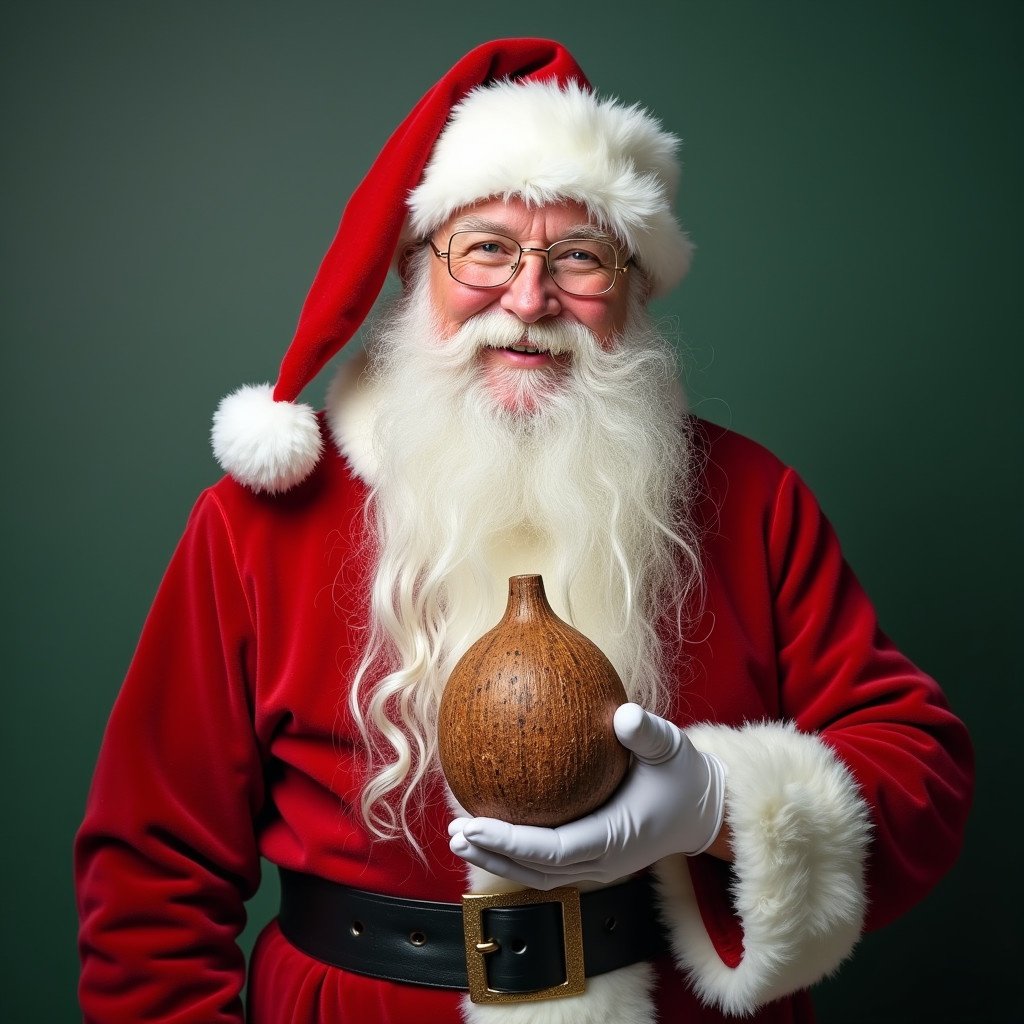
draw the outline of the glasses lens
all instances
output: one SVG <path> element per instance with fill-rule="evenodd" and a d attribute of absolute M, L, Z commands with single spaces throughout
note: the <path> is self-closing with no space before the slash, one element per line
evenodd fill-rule
<path fill-rule="evenodd" d="M 454 233 L 449 240 L 448 263 L 451 276 L 458 282 L 475 287 L 488 288 L 501 286 L 511 279 L 523 254 L 521 246 L 515 239 L 491 232 L 466 230 Z M 617 251 L 610 242 L 591 239 L 565 239 L 551 247 L 547 256 L 547 267 L 554 281 L 565 292 L 582 296 L 602 294 L 612 288 L 616 279 Z"/>
<path fill-rule="evenodd" d="M 448 262 L 451 275 L 455 280 L 467 285 L 479 287 L 495 287 L 503 284 L 511 278 L 521 256 L 521 248 L 515 240 L 505 236 L 489 232 L 473 231 L 460 231 L 452 235 L 449 244 Z"/>
<path fill-rule="evenodd" d="M 548 266 L 553 279 L 566 292 L 579 295 L 589 295 L 600 294 L 610 289 L 615 281 L 617 257 L 615 248 L 610 242 L 582 239 L 566 239 L 552 247 L 548 257 Z"/>

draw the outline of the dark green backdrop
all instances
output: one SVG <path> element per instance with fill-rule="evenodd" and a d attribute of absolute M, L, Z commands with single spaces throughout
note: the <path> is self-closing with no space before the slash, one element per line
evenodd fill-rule
<path fill-rule="evenodd" d="M 344 3 L 9 3 L 0 17 L 4 95 L 3 233 L 5 616 L 3 767 L 5 818 L 0 1019 L 12 1022 L 73 1021 L 76 962 L 69 851 L 106 717 L 154 589 L 197 491 L 217 476 L 206 442 L 210 412 L 221 394 L 243 381 L 272 378 L 341 206 L 393 126 L 450 63 L 477 42 L 500 35 L 547 34 L 567 42 L 601 90 L 648 103 L 686 142 L 681 212 L 700 249 L 686 285 L 660 308 L 686 352 L 688 390 L 699 413 L 759 438 L 796 466 L 815 489 L 896 642 L 940 680 L 973 730 L 980 753 L 978 799 L 963 860 L 923 906 L 885 933 L 866 938 L 852 964 L 818 991 L 824 1021 L 1011 1020 L 1021 1008 L 1007 981 L 1021 962 L 1019 867 L 1007 824 L 1019 815 L 1020 673 L 1011 638 L 1020 632 L 1020 409 L 1021 237 L 1021 5 L 1017 3 L 517 3 L 381 3 L 375 13 Z M 252 916 L 265 920 L 274 894 L 257 899 Z"/>

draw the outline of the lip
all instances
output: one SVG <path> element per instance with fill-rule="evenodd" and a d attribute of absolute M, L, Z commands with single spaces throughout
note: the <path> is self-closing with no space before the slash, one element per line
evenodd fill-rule
<path fill-rule="evenodd" d="M 541 351 L 534 353 L 516 351 L 511 348 L 487 348 L 481 355 L 486 364 L 523 369 L 539 369 L 560 365 L 565 362 L 568 357 L 563 354 L 555 355 L 548 351 Z"/>

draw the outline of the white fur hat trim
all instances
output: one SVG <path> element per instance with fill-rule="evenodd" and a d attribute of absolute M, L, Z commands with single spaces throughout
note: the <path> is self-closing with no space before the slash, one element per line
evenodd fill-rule
<path fill-rule="evenodd" d="M 275 401 L 271 384 L 244 386 L 223 398 L 214 416 L 211 438 L 214 454 L 221 467 L 239 482 L 256 492 L 279 493 L 289 489 L 309 475 L 319 458 L 324 446 L 315 411 L 309 405 Z"/>
<path fill-rule="evenodd" d="M 677 158 L 678 138 L 662 129 L 658 120 L 638 106 L 626 106 L 614 99 L 603 99 L 573 83 L 561 89 L 556 82 L 502 82 L 474 89 L 455 108 L 432 153 L 422 181 L 409 195 L 410 228 L 417 237 L 429 235 L 460 209 L 486 198 L 518 196 L 537 205 L 573 199 L 585 206 L 600 225 L 614 233 L 636 257 L 651 280 L 653 295 L 665 294 L 681 280 L 689 266 L 692 247 L 674 214 L 673 205 L 680 174 Z"/>

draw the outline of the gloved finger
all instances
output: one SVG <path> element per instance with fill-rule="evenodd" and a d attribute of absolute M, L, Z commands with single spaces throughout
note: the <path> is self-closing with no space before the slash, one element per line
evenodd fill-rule
<path fill-rule="evenodd" d="M 538 889 L 546 890 L 565 885 L 577 885 L 584 882 L 609 883 L 622 877 L 625 872 L 621 870 L 610 871 L 598 862 L 578 865 L 562 865 L 545 869 L 522 863 L 476 846 L 458 834 L 450 842 L 451 851 L 468 862 L 499 876 Z"/>
<path fill-rule="evenodd" d="M 468 840 L 475 845 L 507 856 L 519 863 L 544 868 L 578 864 L 593 860 L 605 851 L 607 831 L 602 821 L 590 816 L 557 828 L 517 825 L 490 818 L 476 818 L 465 822 L 460 830 Z"/>
<path fill-rule="evenodd" d="M 449 845 L 451 851 L 465 861 L 500 877 L 523 884 L 535 889 L 547 890 L 563 884 L 562 879 L 552 878 L 539 870 L 521 865 L 510 859 L 489 850 L 483 849 L 468 841 L 461 832 L 451 838 Z"/>
<path fill-rule="evenodd" d="M 627 703 L 622 705 L 616 710 L 613 722 L 616 735 L 620 742 L 641 760 L 649 764 L 659 764 L 669 759 L 678 749 L 683 739 L 682 733 L 670 722 L 648 712 L 636 704 Z"/>
<path fill-rule="evenodd" d="M 459 830 L 467 840 L 475 845 L 512 858 L 517 861 L 543 864 L 560 862 L 560 847 L 556 830 L 537 826 L 515 825 L 493 818 L 480 817 L 463 821 Z"/>

